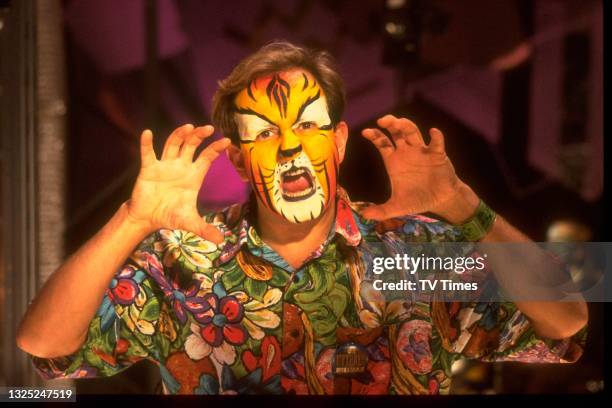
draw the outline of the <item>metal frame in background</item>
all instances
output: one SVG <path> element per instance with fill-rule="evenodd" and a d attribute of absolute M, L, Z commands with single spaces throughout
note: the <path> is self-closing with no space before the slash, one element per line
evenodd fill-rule
<path fill-rule="evenodd" d="M 18 385 L 33 384 L 36 379 L 25 354 L 17 351 L 15 341 L 18 324 L 36 290 L 37 241 L 37 229 L 36 192 L 35 180 L 37 169 L 35 150 L 36 146 L 36 29 L 34 0 L 12 1 L 1 10 L 3 27 L 0 33 L 0 84 L 2 91 L 0 98 L 0 122 L 2 186 L 2 269 L 4 284 L 2 359 L 3 382 L 7 385 Z"/>
<path fill-rule="evenodd" d="M 26 354 L 18 349 L 15 341 L 18 325 L 36 291 L 61 262 L 64 256 L 65 205 L 65 144 L 66 124 L 64 39 L 62 25 L 60 0 L 21 0 L 2 3 L 0 10 L 0 165 L 1 172 L 2 212 L 0 220 L 2 230 L 0 263 L 4 293 L 2 308 L 0 385 L 26 386 L 41 386 L 43 381 L 35 373 Z"/>

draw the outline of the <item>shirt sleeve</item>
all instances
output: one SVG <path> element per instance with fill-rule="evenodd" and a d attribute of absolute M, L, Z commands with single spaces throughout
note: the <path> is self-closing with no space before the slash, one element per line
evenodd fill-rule
<path fill-rule="evenodd" d="M 152 246 L 152 237 L 144 241 L 115 275 L 105 293 L 97 312 L 89 324 L 87 338 L 81 348 L 71 355 L 48 359 L 31 356 L 35 369 L 44 379 L 105 377 L 119 373 L 138 361 L 147 359 L 159 362 L 166 358 L 173 342 L 177 338 L 175 317 L 164 298 L 164 293 L 158 282 L 163 275 L 163 268 Z"/>
<path fill-rule="evenodd" d="M 583 352 L 586 340 L 587 326 L 569 338 L 561 339 L 547 339 L 536 334 L 530 320 L 511 302 L 484 302 L 464 304 L 457 302 L 457 304 L 444 305 L 445 309 L 453 314 L 450 320 L 449 329 L 441 337 L 448 336 L 451 351 L 466 357 L 490 362 L 511 361 L 529 363 L 571 363 L 577 361 Z"/>
<path fill-rule="evenodd" d="M 466 302 L 433 302 L 431 306 L 431 315 L 443 346 L 450 353 L 469 358 L 492 362 L 499 361 L 511 361 L 531 363 L 569 363 L 577 361 L 583 352 L 586 341 L 587 325 L 573 336 L 563 339 L 549 339 L 537 335 L 529 319 L 517 307 L 513 302 L 498 301 L 499 297 L 494 295 L 500 291 L 492 271 L 486 268 L 477 283 L 481 288 L 478 295 Z M 442 221 L 420 216 L 404 217 L 389 228 L 401 237 L 404 242 L 459 242 L 463 240 L 461 232 L 453 226 Z"/>

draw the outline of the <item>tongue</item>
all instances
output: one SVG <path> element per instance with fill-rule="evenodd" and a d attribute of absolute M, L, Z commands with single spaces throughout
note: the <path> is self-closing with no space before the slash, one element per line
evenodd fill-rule
<path fill-rule="evenodd" d="M 294 178 L 288 178 L 282 182 L 282 187 L 285 192 L 294 193 L 302 191 L 307 189 L 310 185 L 309 180 L 304 175 Z"/>

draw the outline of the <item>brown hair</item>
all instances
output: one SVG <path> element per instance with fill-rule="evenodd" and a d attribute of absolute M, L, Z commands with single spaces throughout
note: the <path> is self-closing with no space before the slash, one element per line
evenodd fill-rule
<path fill-rule="evenodd" d="M 235 108 L 234 103 L 235 96 L 253 80 L 259 77 L 293 68 L 302 68 L 311 73 L 318 81 L 326 97 L 331 121 L 334 127 L 341 119 L 345 104 L 345 92 L 344 83 L 336 67 L 333 57 L 326 51 L 311 49 L 300 47 L 284 41 L 275 41 L 264 46 L 254 53 L 242 60 L 225 79 L 218 82 L 219 86 L 213 98 L 212 120 L 214 125 L 221 131 L 223 135 L 230 138 L 233 143 L 238 143 L 239 139 L 237 127 L 234 117 Z"/>

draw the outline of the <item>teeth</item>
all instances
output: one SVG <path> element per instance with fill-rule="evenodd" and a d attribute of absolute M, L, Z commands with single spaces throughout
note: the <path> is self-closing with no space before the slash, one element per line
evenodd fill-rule
<path fill-rule="evenodd" d="M 294 200 L 299 200 L 305 197 L 312 195 L 316 190 L 315 186 L 313 182 L 313 178 L 309 170 L 305 168 L 298 168 L 296 169 L 288 170 L 282 173 L 281 174 L 281 181 L 286 177 L 295 177 L 300 176 L 307 177 L 310 181 L 310 186 L 304 190 L 297 192 L 292 192 L 282 191 L 282 195 L 287 199 Z"/>
<path fill-rule="evenodd" d="M 306 173 L 306 171 L 302 169 L 296 169 L 298 170 L 289 171 L 285 172 L 284 175 L 285 176 L 295 176 Z"/>
<path fill-rule="evenodd" d="M 310 194 L 314 189 L 314 187 L 310 187 L 309 189 L 298 192 L 293 193 L 289 192 L 284 192 L 283 195 L 292 198 L 296 198 Z"/>

